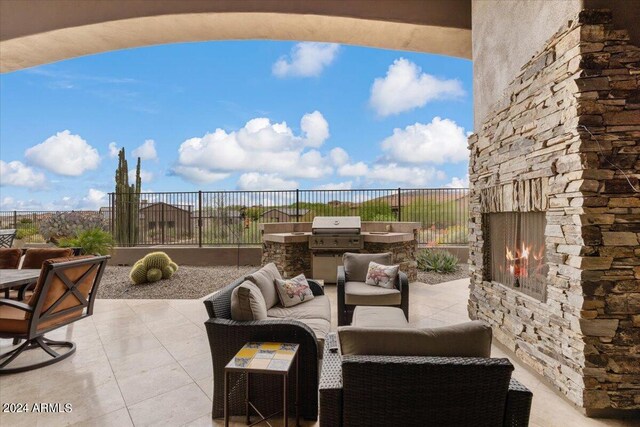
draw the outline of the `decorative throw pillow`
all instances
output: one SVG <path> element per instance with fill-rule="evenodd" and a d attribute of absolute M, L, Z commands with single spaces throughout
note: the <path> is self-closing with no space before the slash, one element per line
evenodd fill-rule
<path fill-rule="evenodd" d="M 246 279 L 256 285 L 260 289 L 265 301 L 267 309 L 269 309 L 278 304 L 278 296 L 274 286 L 276 279 L 283 279 L 274 263 L 267 264 L 259 270 L 247 276 Z"/>
<path fill-rule="evenodd" d="M 382 287 L 385 288 L 390 289 L 394 288 L 395 281 L 399 269 L 399 265 L 391 265 L 391 266 L 379 264 L 372 261 L 369 265 L 366 277 L 365 283 L 369 285 Z"/>
<path fill-rule="evenodd" d="M 284 280 L 280 279 L 276 279 L 276 287 L 281 303 L 284 307 L 290 307 L 310 300 L 314 298 L 314 296 L 310 288 L 304 275 L 301 274 L 293 278 Z"/>
<path fill-rule="evenodd" d="M 231 316 L 233 320 L 242 321 L 263 320 L 267 318 L 267 310 L 264 298 L 258 287 L 249 281 L 245 281 L 234 289 L 231 296 Z"/>

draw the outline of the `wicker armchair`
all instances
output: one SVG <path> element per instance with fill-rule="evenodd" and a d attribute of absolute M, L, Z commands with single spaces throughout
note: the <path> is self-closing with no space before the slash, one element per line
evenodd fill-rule
<path fill-rule="evenodd" d="M 395 287 L 400 293 L 400 299 L 399 303 L 392 304 L 386 303 L 386 295 L 381 295 L 381 299 L 374 296 L 369 296 L 363 301 L 354 304 L 350 304 L 346 295 L 347 282 L 358 282 L 360 278 L 353 278 L 349 277 L 345 266 L 339 266 L 337 272 L 337 280 L 338 326 L 351 325 L 354 310 L 357 305 L 378 305 L 398 307 L 402 309 L 407 319 L 409 315 L 409 286 L 408 279 L 405 273 L 399 271 L 396 278 Z M 373 254 L 349 254 L 352 256 L 377 256 Z M 371 287 L 367 285 L 363 288 L 368 288 L 372 291 L 376 290 L 380 290 L 383 288 Z M 388 255 L 387 265 L 391 263 L 391 254 L 376 254 L 379 255 Z"/>
<path fill-rule="evenodd" d="M 342 356 L 338 353 L 331 353 L 330 348 L 336 346 L 336 334 L 330 334 L 326 341 L 320 385 L 320 427 L 386 425 L 423 426 L 489 427 L 502 426 L 519 427 L 528 425 L 532 396 L 531 392 L 511 377 L 513 366 L 507 359 L 495 358 L 425 357 L 403 356 Z"/>
<path fill-rule="evenodd" d="M 246 279 L 240 278 L 219 291 L 204 302 L 210 318 L 205 324 L 212 354 L 214 387 L 213 395 L 212 418 L 220 418 L 224 416 L 224 367 L 244 344 L 251 341 L 284 342 L 300 344 L 299 354 L 300 392 L 300 415 L 307 420 L 317 420 L 318 404 L 319 360 L 323 355 L 319 351 L 315 335 L 310 327 L 299 321 L 292 319 L 273 319 L 253 321 L 235 321 L 231 319 L 231 293 Z M 251 381 L 251 401 L 264 413 L 274 413 L 282 408 L 282 385 L 275 376 L 252 374 Z M 230 415 L 245 415 L 245 403 L 246 375 L 233 373 L 230 377 L 229 398 L 229 407 Z M 307 280 L 314 295 L 324 295 L 324 290 L 316 281 Z M 289 387 L 289 398 L 291 402 L 295 401 L 295 387 Z M 295 408 L 291 408 L 291 414 L 295 414 Z"/>

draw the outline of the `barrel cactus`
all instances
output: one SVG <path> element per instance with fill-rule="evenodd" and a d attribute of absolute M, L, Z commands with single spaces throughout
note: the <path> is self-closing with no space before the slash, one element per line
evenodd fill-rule
<path fill-rule="evenodd" d="M 130 278 L 135 285 L 139 284 L 155 282 L 162 279 L 169 279 L 178 268 L 177 264 L 172 261 L 166 253 L 162 252 L 153 252 L 148 254 L 143 258 L 134 264 L 130 273 Z"/>

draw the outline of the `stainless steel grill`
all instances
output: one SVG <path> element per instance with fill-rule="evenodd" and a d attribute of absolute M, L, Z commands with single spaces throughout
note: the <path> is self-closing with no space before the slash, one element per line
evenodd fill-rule
<path fill-rule="evenodd" d="M 363 237 L 361 233 L 361 221 L 360 217 L 355 216 L 353 217 L 315 217 L 312 224 L 312 235 L 309 240 L 309 248 L 313 250 L 358 250 L 363 248 Z"/>

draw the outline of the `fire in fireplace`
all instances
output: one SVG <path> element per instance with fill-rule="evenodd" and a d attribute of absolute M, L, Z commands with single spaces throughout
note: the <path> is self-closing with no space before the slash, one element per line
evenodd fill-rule
<path fill-rule="evenodd" d="M 521 291 L 540 300 L 544 300 L 547 269 L 545 258 L 545 212 L 506 212 L 488 214 L 490 263 L 491 280 Z"/>

